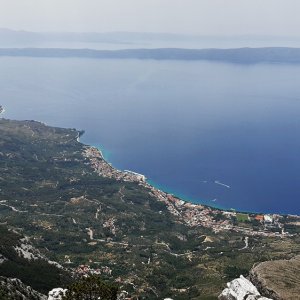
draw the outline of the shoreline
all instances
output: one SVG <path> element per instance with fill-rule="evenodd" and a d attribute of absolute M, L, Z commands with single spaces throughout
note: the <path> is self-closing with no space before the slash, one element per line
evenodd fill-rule
<path fill-rule="evenodd" d="M 232 208 L 233 207 L 228 208 L 217 205 L 213 200 L 208 200 L 194 199 L 179 192 L 175 191 L 171 188 L 170 189 L 155 182 L 150 179 L 146 179 L 147 184 L 152 187 L 161 191 L 167 194 L 170 194 L 175 197 L 182 200 L 194 205 L 207 206 L 207 207 L 221 211 L 226 211 L 231 212 L 251 214 L 277 214 L 283 216 L 293 216 L 300 217 L 300 214 L 291 213 L 287 213 L 267 211 L 243 210 L 244 209 Z M 90 142 L 86 141 L 81 141 L 79 134 L 77 142 L 78 142 L 84 146 L 93 147 L 97 149 L 101 154 L 102 157 L 108 165 L 117 170 L 109 160 L 111 153 L 105 150 L 102 145 L 93 145 L 88 143 Z M 3 105 L 0 105 L 0 118 L 3 118 L 2 114 L 6 111 L 3 106 Z M 45 125 L 50 126 L 40 121 L 35 121 Z M 121 170 L 118 170 L 120 173 L 125 172 Z M 213 203 L 207 203 L 208 201 Z M 2 112 L 1 110 L 2 107 Z M 133 172 L 135 171 L 130 171 Z"/>
<path fill-rule="evenodd" d="M 113 162 L 110 161 L 109 158 L 111 155 L 111 153 L 103 148 L 101 145 L 90 145 L 91 147 L 95 147 L 100 153 L 103 159 L 110 165 L 121 172 L 125 172 L 126 173 L 128 172 L 145 177 L 145 182 L 150 186 L 167 194 L 173 195 L 175 197 L 186 202 L 188 202 L 195 205 L 202 205 L 217 209 L 227 211 L 234 210 L 236 209 L 228 209 L 212 204 L 210 205 L 206 203 L 213 200 L 194 199 L 190 198 L 190 197 L 179 192 L 173 190 L 156 182 L 149 178 L 145 175 L 131 170 L 120 170 L 115 167 L 114 166 Z M 253 212 L 248 212 L 251 213 Z"/>
<path fill-rule="evenodd" d="M 214 204 L 213 203 L 216 203 L 213 200 L 195 199 L 192 198 L 179 192 L 175 191 L 172 189 L 165 186 L 163 186 L 157 183 L 150 179 L 147 180 L 147 181 L 150 185 L 167 193 L 171 194 L 176 197 L 192 204 L 198 205 L 202 205 L 210 207 L 221 210 L 227 211 L 231 210 Z M 210 206 L 210 204 L 206 204 L 209 202 L 213 202 Z"/>
<path fill-rule="evenodd" d="M 280 237 L 279 238 L 294 236 L 296 233 L 287 232 L 285 229 L 289 230 L 286 225 L 300 224 L 300 216 L 289 214 L 268 214 L 246 213 L 239 211 L 218 208 L 205 204 L 195 204 L 189 201 L 186 201 L 172 194 L 162 190 L 150 184 L 143 175 L 133 172 L 125 172 L 117 169 L 103 157 L 102 151 L 95 147 L 78 141 L 78 134 L 83 132 L 76 130 L 77 134 L 75 134 L 73 142 L 78 143 L 81 148 L 81 154 L 84 164 L 89 166 L 91 171 L 102 177 L 110 178 L 125 184 L 127 182 L 134 183 L 144 188 L 155 201 L 161 202 L 165 207 L 166 211 L 164 216 L 168 217 L 168 213 L 174 217 L 176 221 L 192 228 L 198 226 L 210 229 L 215 233 L 226 231 L 237 232 L 246 236 Z M 31 120 L 30 122 L 34 122 L 39 123 L 44 126 L 50 127 L 40 122 Z M 74 128 L 69 130 L 74 134 Z M 160 215 L 163 211 L 157 211 Z"/>
<path fill-rule="evenodd" d="M 120 172 L 126 173 L 127 171 L 141 175 L 145 177 L 145 182 L 150 186 L 167 194 L 169 194 L 181 200 L 189 203 L 195 205 L 205 206 L 214 209 L 223 211 L 240 213 L 249 214 L 254 214 L 258 215 L 263 214 L 276 214 L 284 216 L 300 216 L 296 214 L 286 213 L 277 212 L 275 213 L 271 211 L 264 211 L 246 210 L 235 208 L 228 208 L 218 205 L 212 200 L 197 199 L 193 199 L 190 197 L 165 186 L 161 185 L 153 180 L 148 178 L 146 175 L 127 170 L 120 170 L 113 165 L 113 161 L 112 163 L 109 159 L 111 153 L 103 148 L 102 145 L 91 145 L 81 142 L 83 145 L 93 147 L 97 149 L 100 153 L 104 161 L 112 167 Z M 223 184 L 217 180 L 213 182 L 216 184 L 223 185 L 227 188 L 230 188 L 230 186 Z M 209 204 L 208 202 L 214 202 Z"/>
<path fill-rule="evenodd" d="M 195 204 L 189 201 L 184 200 L 174 195 L 160 189 L 152 185 L 146 181 L 145 177 L 141 174 L 133 172 L 124 172 L 113 167 L 111 163 L 107 162 L 103 156 L 101 149 L 89 145 L 83 144 L 83 156 L 90 161 L 90 165 L 95 172 L 100 176 L 112 178 L 119 181 L 135 182 L 140 185 L 149 190 L 150 195 L 154 197 L 158 201 L 164 203 L 169 213 L 177 217 L 179 222 L 185 223 L 188 227 L 195 227 L 200 226 L 208 228 L 212 230 L 216 233 L 222 231 L 235 231 L 248 236 L 283 237 L 294 236 L 284 230 L 285 216 L 290 217 L 294 215 L 256 213 L 252 212 L 247 212 L 218 208 L 204 204 Z M 260 227 L 255 230 L 252 226 L 248 227 L 243 226 L 239 219 L 245 214 L 249 223 L 260 218 Z M 239 220 L 235 225 L 232 218 Z M 300 216 L 295 216 L 296 218 L 300 220 Z M 271 218 L 272 222 L 267 221 Z M 277 231 L 274 231 L 274 225 Z"/>

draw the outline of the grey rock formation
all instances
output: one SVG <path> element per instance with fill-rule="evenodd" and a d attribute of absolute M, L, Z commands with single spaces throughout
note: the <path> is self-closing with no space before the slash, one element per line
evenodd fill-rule
<path fill-rule="evenodd" d="M 228 283 L 227 284 L 227 288 L 222 291 L 218 298 L 220 300 L 271 300 L 270 298 L 266 298 L 260 295 L 260 294 L 257 289 L 251 282 L 241 275 L 240 278 L 234 280 Z"/>
<path fill-rule="evenodd" d="M 66 289 L 58 288 L 54 288 L 56 289 L 52 289 L 48 294 L 48 300 L 61 300 L 62 298 L 62 296 L 64 296 L 67 290 Z"/>
<path fill-rule="evenodd" d="M 300 299 L 300 256 L 296 256 L 295 258 L 288 260 L 267 261 L 259 264 L 252 269 L 250 273 L 250 279 L 255 285 L 261 293 L 275 300 L 291 300 Z"/>
<path fill-rule="evenodd" d="M 10 299 L 31 300 L 46 300 L 47 298 L 46 296 L 34 290 L 29 286 L 26 285 L 21 281 L 19 279 L 13 278 L 0 277 L 0 289 L 2 293 L 0 297 L 1 299 Z M 1 298 L 2 295 L 3 298 Z"/>

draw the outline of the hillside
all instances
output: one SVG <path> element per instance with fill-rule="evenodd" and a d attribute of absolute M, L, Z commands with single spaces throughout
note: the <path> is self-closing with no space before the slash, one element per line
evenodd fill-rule
<path fill-rule="evenodd" d="M 299 298 L 300 276 L 300 255 L 289 260 L 285 260 L 271 261 L 261 263 L 254 267 L 251 271 L 250 275 L 251 279 L 261 291 L 266 295 L 275 300 L 291 300 Z"/>
<path fill-rule="evenodd" d="M 119 171 L 108 164 L 97 149 L 81 144 L 77 138 L 83 133 L 73 129 L 54 128 L 35 121 L 16 121 L 0 119 L 0 222 L 16 229 L 30 240 L 41 253 L 60 263 L 75 274 L 93 273 L 100 274 L 105 279 L 117 282 L 121 289 L 126 291 L 133 296 L 137 295 L 149 299 L 168 297 L 179 299 L 215 299 L 228 281 L 242 274 L 247 275 L 253 264 L 272 259 L 288 259 L 300 253 L 298 217 L 274 215 L 271 225 L 256 220 L 254 215 L 226 212 L 200 205 L 192 205 L 152 187 L 138 175 Z"/>
<path fill-rule="evenodd" d="M 70 274 L 58 264 L 49 260 L 36 249 L 32 245 L 29 241 L 29 239 L 14 231 L 10 230 L 4 225 L 0 225 L 0 299 L 44 299 L 45 297 L 41 293 L 47 294 L 50 287 L 53 288 L 60 285 L 65 285 L 70 282 Z M 36 292 L 37 289 L 40 293 Z"/>

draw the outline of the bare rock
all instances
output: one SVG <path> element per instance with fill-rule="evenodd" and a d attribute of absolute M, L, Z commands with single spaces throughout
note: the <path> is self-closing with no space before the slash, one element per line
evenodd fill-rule
<path fill-rule="evenodd" d="M 271 300 L 271 299 L 261 296 L 257 289 L 251 282 L 241 275 L 239 279 L 235 279 L 227 284 L 227 288 L 222 291 L 218 298 L 220 300 Z"/>
<path fill-rule="evenodd" d="M 47 298 L 46 296 L 34 290 L 29 286 L 25 285 L 21 280 L 14 278 L 8 278 L 0 276 L 0 286 L 1 290 L 4 295 L 0 296 L 1 299 L 9 299 L 30 300 L 46 300 Z"/>
<path fill-rule="evenodd" d="M 275 300 L 291 300 L 300 299 L 300 256 L 296 256 L 296 257 L 290 260 L 285 260 L 269 261 L 261 263 L 256 266 L 251 270 L 250 275 L 250 279 L 256 286 L 261 293 Z"/>
<path fill-rule="evenodd" d="M 52 289 L 48 294 L 48 300 L 61 300 L 64 295 L 65 297 L 65 294 L 67 290 L 66 289 L 58 288 L 54 288 L 56 289 Z"/>

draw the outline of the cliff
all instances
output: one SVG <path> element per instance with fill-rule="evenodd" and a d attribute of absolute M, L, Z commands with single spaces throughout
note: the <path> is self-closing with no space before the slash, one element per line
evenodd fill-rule
<path fill-rule="evenodd" d="M 218 298 L 220 300 L 245 300 L 256 299 L 261 300 L 265 299 L 282 300 L 292 300 L 299 299 L 300 291 L 300 256 L 297 256 L 289 260 L 279 260 L 262 262 L 252 268 L 250 272 L 249 280 L 241 275 L 240 278 L 235 279 L 227 284 L 227 288 L 222 291 Z"/>
<path fill-rule="evenodd" d="M 299 299 L 300 295 L 300 256 L 297 256 L 289 260 L 282 260 L 262 262 L 256 266 L 251 270 L 250 275 L 251 280 L 256 286 L 260 292 L 269 297 L 275 300 L 292 300 Z"/>
<path fill-rule="evenodd" d="M 36 291 L 29 286 L 25 285 L 22 281 L 16 278 L 8 278 L 0 276 L 0 299 L 7 300 L 16 300 L 14 299 L 23 300 L 47 300 L 46 296 Z"/>

